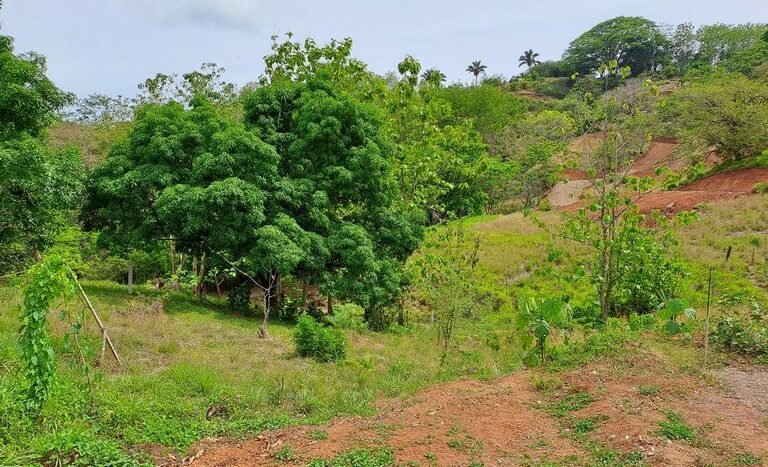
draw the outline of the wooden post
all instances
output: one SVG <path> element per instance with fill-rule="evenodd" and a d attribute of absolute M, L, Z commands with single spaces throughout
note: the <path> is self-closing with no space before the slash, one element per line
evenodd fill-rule
<path fill-rule="evenodd" d="M 128 293 L 129 295 L 133 294 L 133 278 L 134 268 L 133 264 L 130 264 L 128 268 Z"/>
<path fill-rule="evenodd" d="M 102 358 L 106 346 L 108 346 L 112 354 L 120 366 L 124 364 L 118 355 L 103 323 L 99 317 L 96 311 L 78 280 L 74 272 L 70 270 L 70 274 L 76 284 L 80 298 L 90 311 L 101 331 L 103 339 L 102 346 Z"/>

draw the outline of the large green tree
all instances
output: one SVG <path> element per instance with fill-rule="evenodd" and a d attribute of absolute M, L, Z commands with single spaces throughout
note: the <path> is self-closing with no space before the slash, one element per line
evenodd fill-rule
<path fill-rule="evenodd" d="M 633 74 L 655 70 L 667 60 L 666 50 L 668 41 L 654 22 L 641 17 L 629 17 L 621 16 L 601 22 L 572 41 L 564 54 L 563 59 L 573 70 L 585 75 L 596 71 L 597 64 L 606 63 L 616 60 L 620 67 L 629 66 Z"/>
<path fill-rule="evenodd" d="M 37 54 L 14 54 L 12 38 L 0 35 L 0 272 L 18 269 L 30 260 L 34 254 L 48 246 L 64 223 L 69 210 L 79 202 L 81 167 L 79 156 L 72 150 L 54 151 L 45 146 L 43 139 L 46 127 L 55 120 L 55 114 L 70 100 L 69 95 L 58 89 L 46 76 L 45 58 Z"/>

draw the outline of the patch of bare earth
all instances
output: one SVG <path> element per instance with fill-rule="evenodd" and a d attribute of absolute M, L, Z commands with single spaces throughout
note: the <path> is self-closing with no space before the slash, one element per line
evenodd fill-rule
<path fill-rule="evenodd" d="M 601 362 L 558 376 L 526 370 L 491 382 L 465 381 L 443 384 L 422 392 L 407 400 L 391 400 L 381 404 L 378 416 L 340 418 L 324 426 L 296 427 L 270 432 L 246 441 L 214 439 L 202 441 L 191 449 L 192 456 L 183 463 L 197 467 L 210 466 L 306 465 L 313 458 L 331 458 L 349 449 L 383 447 L 393 448 L 397 462 L 454 466 L 465 466 L 477 461 L 487 465 L 517 465 L 564 461 L 571 465 L 591 465 L 593 461 L 585 439 L 574 436 L 571 430 L 573 420 L 592 417 L 597 427 L 587 438 L 619 453 L 640 453 L 647 465 L 730 465 L 738 456 L 747 453 L 768 460 L 768 429 L 765 425 L 765 374 L 736 375 L 728 370 L 722 375 L 724 386 L 707 384 L 704 379 L 686 374 L 677 374 L 655 354 L 638 349 L 625 363 Z M 675 410 L 697 433 L 695 441 L 668 441 L 659 434 L 659 425 L 668 410 Z M 583 391 L 590 393 L 595 400 L 582 409 L 556 419 L 545 410 L 566 395 Z M 562 378 L 562 387 L 544 392 L 536 391 L 531 382 L 534 378 Z M 275 455 L 288 445 L 294 454 L 291 461 L 279 461 Z M 654 387 L 654 392 L 640 391 L 641 387 Z"/>

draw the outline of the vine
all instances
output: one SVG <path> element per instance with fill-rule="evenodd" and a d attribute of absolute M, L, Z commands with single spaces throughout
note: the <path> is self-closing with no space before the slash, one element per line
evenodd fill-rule
<path fill-rule="evenodd" d="M 56 255 L 47 257 L 31 268 L 29 274 L 29 282 L 24 291 L 24 306 L 22 315 L 19 340 L 24 361 L 26 365 L 25 374 L 28 384 L 26 405 L 30 412 L 38 413 L 45 401 L 53 381 L 55 372 L 54 355 L 48 324 L 48 318 L 51 302 L 62 295 L 68 295 L 74 292 L 74 284 L 70 275 L 71 271 L 62 258 Z"/>

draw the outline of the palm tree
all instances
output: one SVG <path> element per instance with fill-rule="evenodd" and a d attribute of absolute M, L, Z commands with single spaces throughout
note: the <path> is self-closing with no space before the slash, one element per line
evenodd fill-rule
<path fill-rule="evenodd" d="M 474 75 L 475 85 L 477 85 L 478 80 L 478 76 L 482 73 L 484 73 L 487 68 L 487 65 L 482 65 L 480 60 L 475 60 L 467 67 L 466 71 Z"/>
<path fill-rule="evenodd" d="M 434 68 L 428 69 L 421 75 L 424 81 L 435 85 L 439 87 L 446 81 L 446 75 L 439 70 Z"/>
<path fill-rule="evenodd" d="M 531 48 L 523 53 L 519 58 L 519 67 L 525 65 L 529 68 L 537 64 L 542 63 L 536 59 L 540 53 L 535 53 Z"/>

